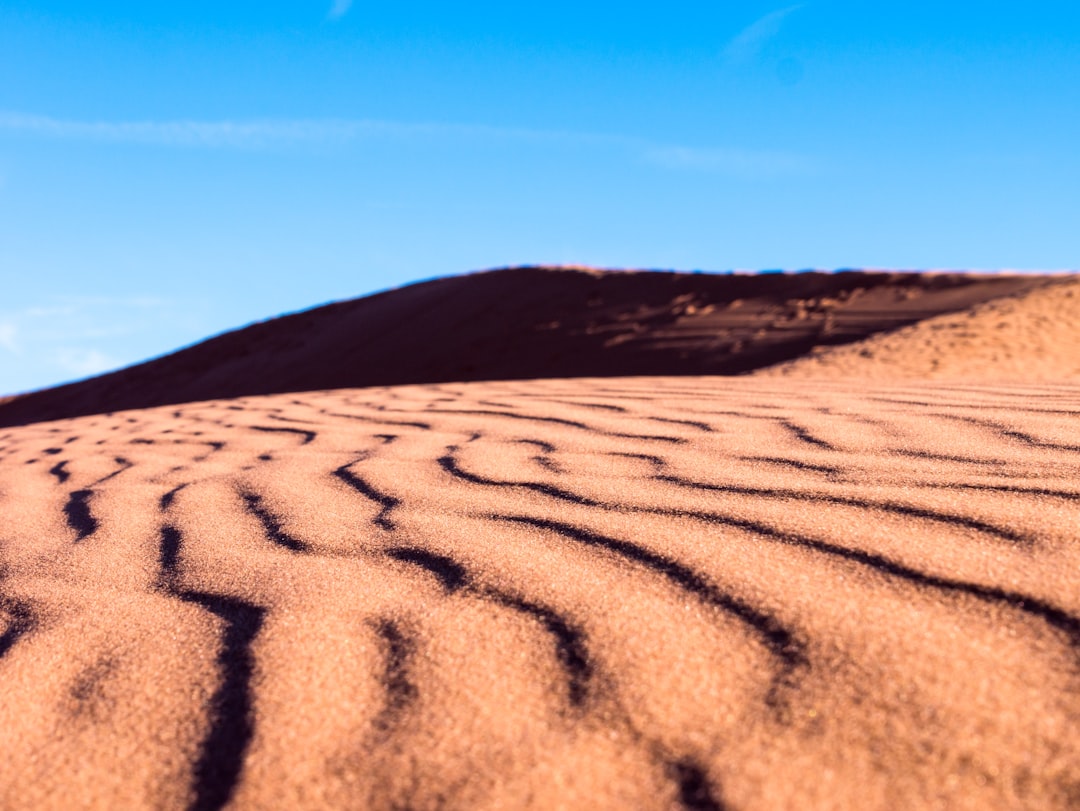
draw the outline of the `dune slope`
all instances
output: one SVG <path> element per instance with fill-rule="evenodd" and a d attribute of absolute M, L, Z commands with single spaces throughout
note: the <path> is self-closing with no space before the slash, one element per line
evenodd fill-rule
<path fill-rule="evenodd" d="M 959 274 L 870 273 L 866 272 L 737 275 L 521 268 L 439 279 L 278 318 L 229 333 L 158 359 L 84 381 L 20 396 L 0 405 L 0 426 L 210 399 L 335 388 L 437 382 L 593 376 L 738 374 L 801 356 L 816 346 L 846 343 L 886 330 L 1050 283 L 1050 277 Z"/>
<path fill-rule="evenodd" d="M 0 431 L 0 808 L 295 808 L 1070 809 L 1080 803 L 1080 386 L 862 385 L 689 377 L 429 385 L 242 398 L 36 424 Z"/>
<path fill-rule="evenodd" d="M 824 379 L 848 377 L 883 380 L 910 379 L 951 379 L 1021 381 L 1056 381 L 1080 379 L 1080 278 L 1067 277 L 1054 284 L 977 305 L 966 311 L 938 316 L 848 345 L 816 348 L 809 355 L 754 372 L 759 375 Z"/>

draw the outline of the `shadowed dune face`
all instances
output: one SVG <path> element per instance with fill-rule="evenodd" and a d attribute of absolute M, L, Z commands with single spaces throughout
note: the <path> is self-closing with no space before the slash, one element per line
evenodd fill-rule
<path fill-rule="evenodd" d="M 1075 808 L 1080 802 L 1080 410 L 1080 387 L 782 385 L 781 381 L 639 378 L 430 385 L 243 398 L 97 416 L 0 430 L 0 807 L 95 808 L 683 808 L 696 809 Z"/>
<path fill-rule="evenodd" d="M 982 302 L 1053 284 L 1055 277 L 864 272 L 734 275 L 529 268 L 518 268 L 440 279 L 274 319 L 223 335 L 165 357 L 102 376 L 0 402 L 0 426 L 163 405 L 264 394 L 379 385 L 588 376 L 739 374 L 802 356 L 814 348 L 848 343 L 943 313 L 964 310 Z"/>

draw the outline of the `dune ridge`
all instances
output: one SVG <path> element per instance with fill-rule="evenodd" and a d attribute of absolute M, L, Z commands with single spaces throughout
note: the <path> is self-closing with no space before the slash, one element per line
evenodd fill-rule
<path fill-rule="evenodd" d="M 0 808 L 90 808 L 273 808 L 1070 809 L 1080 804 L 1080 438 L 1080 385 L 837 382 L 669 377 L 472 383 L 355 389 L 226 399 L 40 423 L 0 431 L 0 741 Z"/>
<path fill-rule="evenodd" d="M 533 267 L 504 269 L 434 280 L 277 318 L 227 333 L 163 357 L 83 381 L 0 400 L 0 426 L 213 399 L 338 388 L 442 382 L 600 376 L 740 374 L 800 357 L 817 347 L 848 343 L 932 317 L 1055 283 L 1055 276 L 990 274 L 873 272 L 761 274 L 707 274 Z"/>

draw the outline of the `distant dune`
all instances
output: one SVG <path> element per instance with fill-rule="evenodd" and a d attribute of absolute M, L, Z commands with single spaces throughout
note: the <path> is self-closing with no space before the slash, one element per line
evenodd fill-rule
<path fill-rule="evenodd" d="M 439 279 L 277 318 L 225 334 L 161 358 L 88 380 L 22 396 L 0 406 L 0 426 L 128 409 L 261 394 L 414 383 L 594 376 L 739 374 L 803 356 L 816 347 L 848 343 L 948 312 L 963 310 L 989 300 L 1032 290 L 1055 281 L 1054 277 L 864 272 L 736 275 L 570 269 L 517 268 Z"/>

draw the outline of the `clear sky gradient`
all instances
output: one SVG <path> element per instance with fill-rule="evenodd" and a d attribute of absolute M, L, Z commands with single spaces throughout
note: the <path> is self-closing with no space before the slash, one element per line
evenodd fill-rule
<path fill-rule="evenodd" d="M 709 2 L 376 2 L 372 0 L 77 2 L 7 0 L 0 5 L 0 393 L 26 390 L 125 365 L 251 321 L 424 278 L 510 264 L 561 263 L 706 270 L 837 267 L 1060 269 L 1080 266 L 1080 4 L 1073 2 Z"/>

